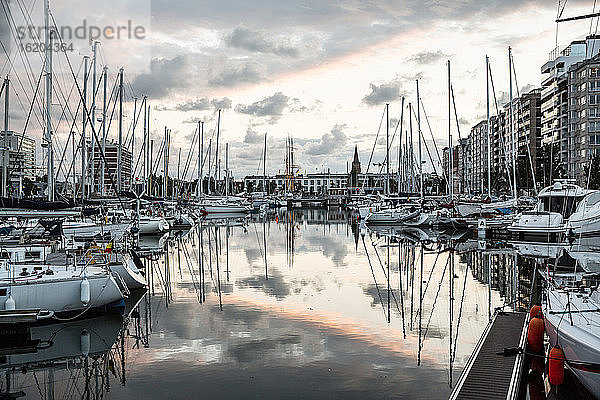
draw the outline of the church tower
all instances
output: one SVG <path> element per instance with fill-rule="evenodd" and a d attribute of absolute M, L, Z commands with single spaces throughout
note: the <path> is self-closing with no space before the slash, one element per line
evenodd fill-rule
<path fill-rule="evenodd" d="M 350 176 L 350 186 L 353 187 L 358 187 L 358 176 L 361 172 L 361 165 L 359 159 L 357 148 L 356 144 L 355 146 L 354 157 L 353 159 Z"/>

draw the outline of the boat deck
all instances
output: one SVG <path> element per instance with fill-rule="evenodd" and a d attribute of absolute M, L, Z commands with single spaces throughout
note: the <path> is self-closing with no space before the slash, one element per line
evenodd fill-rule
<path fill-rule="evenodd" d="M 515 353 L 508 356 L 503 355 L 504 349 L 524 348 L 527 334 L 527 313 L 519 312 L 497 312 L 493 317 L 476 346 L 449 399 L 516 399 L 518 395 L 524 355 Z"/>

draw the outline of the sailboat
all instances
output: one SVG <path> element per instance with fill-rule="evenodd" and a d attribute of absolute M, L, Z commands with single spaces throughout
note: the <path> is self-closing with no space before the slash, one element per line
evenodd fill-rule
<path fill-rule="evenodd" d="M 547 279 L 547 286 L 542 306 L 546 332 L 549 338 L 550 346 L 559 346 L 563 351 L 567 361 L 566 365 L 578 379 L 596 398 L 600 397 L 600 368 L 598 367 L 600 359 L 600 293 L 594 288 L 581 286 L 575 282 L 578 278 L 577 274 L 555 274 Z"/>

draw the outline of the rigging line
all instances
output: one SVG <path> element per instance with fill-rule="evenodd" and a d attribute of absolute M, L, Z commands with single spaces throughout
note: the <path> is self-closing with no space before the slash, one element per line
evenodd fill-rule
<path fill-rule="evenodd" d="M 383 272 L 386 279 L 387 281 L 388 277 L 386 271 L 380 256 L 376 247 L 373 242 L 371 243 L 374 249 Z M 398 303 L 393 291 L 391 291 L 392 296 L 396 305 L 398 312 L 400 312 L 399 304 Z"/>
<path fill-rule="evenodd" d="M 427 292 L 428 287 L 432 277 L 434 271 L 437 265 L 437 262 L 440 254 L 443 254 L 440 252 L 436 252 L 436 256 L 431 270 L 426 284 L 425 288 L 423 292 L 423 298 Z"/>
<path fill-rule="evenodd" d="M 68 104 L 68 100 L 65 95 L 58 79 L 59 77 L 54 74 L 53 85 L 54 87 L 55 85 L 59 96 L 62 97 L 62 101 L 64 102 L 71 117 L 71 118 L 75 118 L 72 113 Z M 24 12 L 18 0 L 20 8 L 24 18 L 30 25 L 34 26 L 34 25 L 29 14 Z M 27 63 L 26 67 L 28 66 L 31 71 L 31 75 L 34 76 L 32 68 L 28 57 L 26 57 Z M 37 52 L 43 64 L 45 64 L 46 61 L 41 52 Z M 16 31 L 16 24 L 9 7 L 7 12 L 9 12 Z M 38 32 L 34 30 L 35 38 L 37 38 L 38 42 L 41 43 Z M 53 128 L 54 132 L 58 132 L 58 125 Z M 28 78 L 33 89 L 33 84 L 27 73 Z M 58 34 L 58 28 L 55 23 L 54 26 L 56 28 L 56 32 L 54 32 Z M 57 147 L 59 147 L 59 140 L 57 137 Z M 42 125 L 42 124 L 38 118 L 38 122 Z M 56 61 L 60 62 L 59 57 Z M 18 41 L 18 38 L 15 39 Z M 60 121 L 57 123 L 60 124 Z"/>
<path fill-rule="evenodd" d="M 15 57 L 18 53 L 25 69 L 29 67 L 29 71 L 25 74 L 32 89 L 35 88 L 31 77 L 35 76 L 33 73 L 33 69 L 29 60 L 29 55 L 21 47 L 17 45 L 16 47 L 18 51 L 16 52 Z M 15 43 L 19 43 L 17 32 L 17 26 L 9 6 L 4 0 L 1 4 L 6 16 L 10 31 Z M 6 55 L 10 58 L 9 54 L 5 48 Z M 21 85 L 25 93 L 25 90 L 21 82 Z M 14 73 L 17 74 L 16 68 Z M 29 72 L 32 72 L 30 77 Z M 12 66 L 14 64 L 11 62 Z"/>
<path fill-rule="evenodd" d="M 83 99 L 83 94 L 77 82 L 73 68 L 69 58 L 65 52 L 65 57 L 67 61 L 68 66 L 72 76 L 76 84 L 80 99 Z M 117 198 L 122 209 L 125 210 L 125 207 L 113 178 L 112 174 L 109 173 L 108 176 L 114 191 L 115 191 Z M 89 123 L 92 133 L 97 141 L 99 142 L 98 139 L 94 124 Z M 105 164 L 103 165 L 108 165 L 105 155 L 101 147 L 99 150 L 102 160 Z M 90 115 L 84 107 L 83 111 L 88 122 L 91 121 Z M 56 22 L 52 13 L 49 15 L 52 17 L 53 24 L 56 28 Z M 61 45 L 64 44 L 62 37 L 58 35 Z"/>
<path fill-rule="evenodd" d="M 67 181 L 70 176 L 71 171 L 75 169 L 75 159 L 78 153 L 80 151 L 78 150 L 74 150 L 75 154 L 75 158 L 71 159 L 71 164 L 65 178 Z M 75 135 L 74 127 L 77 121 L 74 119 L 72 123 L 67 140 L 67 144 L 73 135 Z M 65 146 L 59 165 L 59 171 L 61 167 L 65 158 L 66 153 L 68 146 Z M 82 104 L 81 98 L 80 98 L 76 112 L 78 113 Z M 83 138 L 82 136 L 78 143 L 78 148 L 82 142 Z"/>
<path fill-rule="evenodd" d="M 32 112 L 34 107 L 34 103 L 32 102 L 29 109 L 25 122 L 21 136 L 18 148 L 18 151 L 20 154 L 22 145 L 26 130 L 27 130 Z M 43 74 L 43 72 L 41 72 L 38 80 L 36 88 L 36 93 L 39 89 L 39 88 Z M 8 169 L 6 170 L 9 171 L 9 181 L 12 176 L 13 171 Z"/>
<path fill-rule="evenodd" d="M 421 103 L 421 107 L 423 112 L 430 132 L 436 153 L 437 157 L 437 160 L 440 167 L 442 166 L 442 159 L 439 153 L 433 132 L 430 123 L 427 113 L 426 113 L 424 104 L 422 98 L 420 102 Z M 433 159 L 432 162 L 433 164 Z"/>
<path fill-rule="evenodd" d="M 373 267 L 371 263 L 364 238 L 364 236 L 362 236 L 362 240 L 364 247 L 365 251 L 372 274 L 373 279 L 375 283 L 375 285 L 380 301 L 384 315 L 387 318 L 385 307 L 376 279 Z"/>
<path fill-rule="evenodd" d="M 65 156 L 68 146 L 68 138 L 65 144 L 62 154 L 61 161 L 58 168 L 59 172 L 61 170 L 62 162 L 62 160 Z M 62 113 L 57 124 L 55 132 L 58 132 L 58 128 L 60 125 L 60 123 L 65 115 L 66 105 L 68 103 L 65 103 L 65 107 L 63 107 Z M 74 89 L 74 83 L 73 83 L 70 90 L 69 95 L 70 99 Z M 83 59 L 79 69 L 77 73 L 77 78 L 81 72 L 81 68 L 83 64 Z M 74 124 L 76 120 L 76 118 L 72 118 Z M 70 132 L 69 135 L 69 139 L 71 135 L 71 133 Z M 79 109 L 79 104 L 78 106 L 78 111 Z M 64 172 L 63 170 L 63 174 L 64 176 Z M 67 179 L 66 176 L 65 179 Z"/>
<path fill-rule="evenodd" d="M 12 70 L 14 70 L 17 81 L 19 84 L 29 104 L 33 101 L 30 101 L 27 95 L 27 91 L 24 86 L 21 80 L 16 68 L 14 64 L 10 59 L 10 56 L 6 58 L 9 62 Z M 0 40 L 0 45 L 4 51 L 8 54 L 6 47 L 4 45 L 3 41 Z M 38 117 L 37 113 L 34 114 L 40 125 L 42 125 L 42 123 L 39 116 Z M 0 2 L 3 6 L 5 2 Z M 38 104 L 38 107 L 42 108 L 40 104 Z M 25 75 L 28 77 L 28 74 Z M 33 84 L 32 87 L 33 89 Z M 34 101 L 36 100 L 35 98 Z"/>
<path fill-rule="evenodd" d="M 107 106 L 110 105 L 110 100 L 113 99 L 113 106 L 111 112 L 111 113 L 108 124 L 106 127 L 107 136 L 108 136 L 113 119 L 117 103 L 118 91 L 117 89 L 119 80 L 119 76 L 118 75 L 115 77 L 115 81 L 111 95 Z"/>
<path fill-rule="evenodd" d="M 191 159 L 195 151 L 196 146 L 195 145 L 197 140 L 199 140 L 198 136 L 199 132 L 197 128 L 197 127 L 194 129 L 191 146 L 191 151 L 188 151 L 187 159 L 185 165 L 183 174 L 182 179 L 186 178 L 188 172 Z"/>
<path fill-rule="evenodd" d="M 416 130 L 420 131 L 418 133 L 422 139 L 427 153 L 431 162 L 433 170 L 433 171 L 437 176 L 437 171 L 435 165 L 435 164 L 428 146 L 427 141 L 426 141 L 422 130 L 418 129 Z M 415 113 L 414 106 L 412 109 L 413 114 L 415 118 L 417 117 Z M 417 157 L 414 154 L 413 157 Z M 434 143 L 434 148 L 435 146 L 435 141 Z"/>
<path fill-rule="evenodd" d="M 593 23 L 593 17 L 590 21 L 589 34 L 591 35 Z M 593 14 L 595 13 L 595 9 L 597 0 L 594 0 L 593 4 L 592 13 Z"/>
<path fill-rule="evenodd" d="M 383 122 L 384 116 L 385 116 L 386 108 L 384 107 L 380 121 L 379 128 L 378 128 L 376 136 L 371 152 L 367 166 L 367 169 L 365 173 L 365 176 L 367 176 L 370 168 L 373 156 L 377 142 Z M 361 189 L 363 189 L 367 179 L 366 178 L 363 182 Z"/>
<path fill-rule="evenodd" d="M 463 287 L 459 311 L 456 328 L 455 335 L 456 333 L 455 339 L 452 360 L 451 358 L 452 363 L 455 359 L 456 355 L 456 351 L 459 334 L 459 330 L 462 317 L 463 306 L 464 302 L 466 286 L 466 281 L 469 268 L 469 264 L 467 263 L 466 265 L 464 281 L 463 282 Z"/>
<path fill-rule="evenodd" d="M 501 144 L 501 148 L 505 150 L 504 151 L 501 156 L 504 160 L 504 167 L 506 171 L 508 178 L 509 186 L 512 186 L 511 174 L 509 170 L 508 161 L 508 157 L 507 155 L 502 132 L 499 132 L 499 136 Z M 500 113 L 496 94 L 495 89 L 491 67 L 491 62 L 488 66 L 490 81 L 492 88 L 492 92 L 495 106 L 496 110 L 496 114 L 498 126 L 500 126 Z M 489 126 L 488 129 L 489 131 Z"/>
<path fill-rule="evenodd" d="M 459 142 L 459 146 L 462 139 L 461 136 L 460 125 L 457 113 L 453 85 L 452 86 L 451 84 L 450 89 L 452 100 L 452 102 L 457 129 Z M 464 170 L 464 166 L 466 163 L 465 155 L 466 155 L 464 151 L 462 151 L 463 167 L 461 179 L 465 182 L 462 183 L 466 184 L 469 194 L 470 192 L 470 187 L 468 179 L 465 177 Z"/>
<path fill-rule="evenodd" d="M 442 275 L 433 303 L 431 312 L 428 319 L 422 341 L 420 344 L 422 347 L 422 345 L 426 339 L 426 338 L 431 320 L 432 317 L 434 312 L 437 301 L 443 282 L 446 272 L 448 268 L 450 257 L 448 257 Z"/>
<path fill-rule="evenodd" d="M 57 91 L 64 101 L 71 118 L 75 118 L 72 113 L 68 104 L 68 100 L 65 96 L 63 92 L 62 87 L 58 79 L 60 76 L 55 76 L 53 80 L 53 84 L 57 87 Z M 27 12 L 23 11 L 23 7 L 21 5 L 21 0 L 17 0 L 17 2 L 25 20 L 32 26 L 34 26 L 33 22 L 31 18 L 31 12 Z M 39 36 L 39 32 L 36 30 L 32 30 L 36 38 L 40 44 L 42 42 Z M 38 53 L 42 62 L 46 62 L 40 51 Z M 56 32 L 58 35 L 58 27 L 54 26 L 56 27 Z M 57 61 L 60 62 L 60 58 L 57 58 Z M 58 131 L 58 129 L 55 130 Z"/>

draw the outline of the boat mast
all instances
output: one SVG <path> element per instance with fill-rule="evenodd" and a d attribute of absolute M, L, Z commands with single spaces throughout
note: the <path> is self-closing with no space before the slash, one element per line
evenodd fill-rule
<path fill-rule="evenodd" d="M 212 138 L 210 138 L 209 141 L 208 156 L 207 158 L 209 162 L 208 163 L 208 184 L 207 191 L 209 195 L 212 194 L 211 188 L 212 172 L 212 164 L 211 160 L 212 148 Z"/>
<path fill-rule="evenodd" d="M 169 155 L 169 131 L 165 125 L 164 138 L 164 146 L 163 169 L 164 174 L 163 187 L 163 198 L 166 199 L 168 195 L 168 177 Z"/>
<path fill-rule="evenodd" d="M 119 73 L 119 113 L 118 136 L 118 141 L 117 164 L 117 191 L 118 189 L 117 197 L 122 190 L 122 177 L 121 173 L 122 157 L 122 133 L 123 111 L 123 68 L 120 68 Z"/>
<path fill-rule="evenodd" d="M 102 121 L 102 142 L 101 144 L 102 148 L 102 154 L 106 154 L 106 126 L 107 104 L 107 71 L 108 67 L 104 65 L 103 70 L 103 98 Z M 106 167 L 105 162 L 105 158 L 101 156 L 101 169 L 100 180 L 101 192 L 102 196 L 106 196 L 105 179 L 105 173 Z"/>
<path fill-rule="evenodd" d="M 149 161 L 149 175 L 148 180 L 149 192 L 151 196 L 154 196 L 153 185 L 153 179 L 152 181 L 153 173 L 153 156 L 154 140 L 150 138 L 150 142 Z M 148 110 L 150 110 L 150 107 L 148 107 Z"/>
<path fill-rule="evenodd" d="M 419 86 L 419 82 L 420 81 L 416 80 L 417 105 L 417 129 L 419 141 L 419 147 L 418 145 L 419 153 L 419 164 L 420 186 L 420 195 L 422 201 L 424 197 L 423 174 L 422 148 L 421 120 L 420 113 L 420 99 Z"/>
<path fill-rule="evenodd" d="M 199 149 L 198 172 L 198 188 L 197 192 L 199 198 L 203 193 L 203 150 L 204 150 L 203 146 L 204 134 L 203 129 L 204 121 L 198 121 L 198 126 L 200 138 L 199 145 Z"/>
<path fill-rule="evenodd" d="M 515 139 L 513 119 L 513 96 L 512 91 L 513 87 L 512 80 L 512 50 L 510 45 L 508 49 L 509 63 L 509 95 L 510 115 L 509 119 L 510 127 L 510 131 L 512 146 L 511 144 L 512 152 L 512 161 L 513 183 L 513 195 L 516 200 L 517 196 L 516 175 L 516 156 Z"/>
<path fill-rule="evenodd" d="M 47 198 L 50 201 L 54 201 L 54 159 L 52 141 L 52 128 L 51 124 L 52 106 L 52 52 L 53 30 L 50 30 L 49 21 L 49 0 L 45 0 L 44 5 L 45 31 L 46 68 L 45 72 L 46 76 L 46 130 L 45 134 L 46 138 L 47 154 L 47 191 L 48 189 Z"/>
<path fill-rule="evenodd" d="M 264 142 L 263 161 L 263 191 L 267 196 L 268 194 L 268 190 L 266 186 L 266 161 L 267 141 L 267 133 L 265 132 L 264 138 Z"/>
<path fill-rule="evenodd" d="M 409 121 L 410 143 L 410 151 L 408 163 L 409 173 L 409 182 L 410 194 L 414 193 L 414 183 L 413 172 L 414 174 L 413 167 L 414 169 L 413 160 L 414 160 L 413 153 L 413 140 L 412 117 L 412 103 L 409 102 Z"/>
<path fill-rule="evenodd" d="M 216 139 L 215 158 L 215 190 L 217 186 L 220 179 L 220 175 L 218 157 L 219 147 L 220 125 L 221 109 L 218 110 L 217 131 Z"/>
<path fill-rule="evenodd" d="M 449 182 L 449 187 L 450 203 L 453 199 L 453 152 L 452 145 L 451 122 L 451 67 L 450 60 L 447 61 L 448 77 L 448 124 L 449 154 L 448 164 L 449 174 L 448 172 Z"/>
<path fill-rule="evenodd" d="M 142 176 L 143 182 L 142 189 L 142 193 L 145 193 L 147 188 L 146 182 L 147 174 L 147 165 L 148 167 L 147 158 L 147 153 L 148 155 L 147 146 L 148 142 L 147 137 L 147 106 L 146 108 L 147 102 L 147 96 L 144 96 L 143 101 L 144 112 L 143 117 L 143 134 L 142 159 L 143 163 L 142 170 L 143 171 Z"/>
<path fill-rule="evenodd" d="M 152 146 L 146 146 L 146 154 L 148 162 L 147 165 L 148 192 L 151 193 L 151 177 L 153 172 L 152 169 L 153 168 L 152 163 L 152 158 L 153 146 L 152 148 L 153 141 L 150 140 L 151 135 L 150 124 L 151 107 L 147 103 L 146 99 L 147 121 L 147 143 Z"/>
<path fill-rule="evenodd" d="M 82 196 L 82 201 L 87 198 L 87 194 L 86 190 L 87 186 L 87 169 L 88 165 L 86 144 L 87 138 L 86 134 L 87 120 L 87 92 L 88 70 L 88 65 L 89 57 L 84 55 L 84 73 L 83 80 L 82 121 L 82 142 L 81 146 L 82 168 L 82 176 L 81 180 L 82 190 L 81 192 Z"/>
<path fill-rule="evenodd" d="M 487 144 L 487 183 L 488 195 L 491 200 L 491 137 L 490 114 L 490 104 L 489 81 L 489 58 L 486 54 L 486 116 L 487 120 L 486 124 Z"/>
<path fill-rule="evenodd" d="M 134 189 L 133 164 L 135 144 L 135 132 L 137 125 L 138 117 L 137 106 L 137 102 L 138 98 L 134 96 L 134 104 L 133 121 L 131 143 L 131 156 L 130 154 L 131 162 L 131 167 L 129 183 L 129 189 L 132 190 Z"/>
<path fill-rule="evenodd" d="M 179 196 L 179 192 L 180 178 L 180 170 L 181 152 L 181 148 L 179 148 L 178 153 L 177 175 L 177 185 L 174 185 L 175 194 L 174 199 L 180 197 Z M 176 200 L 173 200 L 173 201 L 174 202 Z"/>
<path fill-rule="evenodd" d="M 225 158 L 225 195 L 227 199 L 229 195 L 229 174 L 228 161 L 228 157 L 229 143 L 226 143 Z"/>
<path fill-rule="evenodd" d="M 402 154 L 402 139 L 403 125 L 404 103 L 405 99 L 402 95 L 401 104 L 400 129 L 399 137 L 398 152 L 398 173 L 397 182 L 398 190 L 398 194 L 400 194 L 402 190 L 401 187 L 401 176 Z"/>
<path fill-rule="evenodd" d="M 8 139 L 9 119 L 9 79 L 7 76 L 4 81 L 5 98 L 4 121 L 3 148 L 2 173 L 2 197 L 7 197 L 8 177 L 9 153 Z"/>
<path fill-rule="evenodd" d="M 96 147 L 95 138 L 96 131 L 95 128 L 95 118 L 96 96 L 97 74 L 97 49 L 98 41 L 95 41 L 93 45 L 92 73 L 92 92 L 91 115 L 91 128 L 92 132 L 91 137 L 91 152 L 90 157 L 91 161 L 90 166 L 90 194 L 95 192 L 95 145 Z"/>
<path fill-rule="evenodd" d="M 385 194 L 389 196 L 389 163 L 390 165 L 389 158 L 389 103 L 386 103 L 386 175 Z"/>

